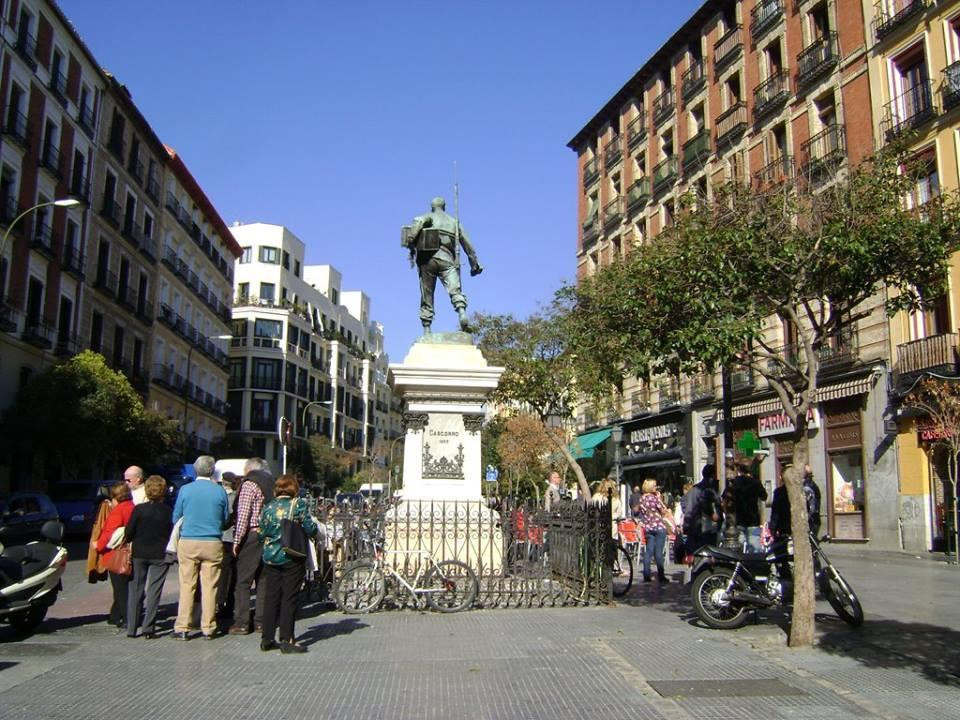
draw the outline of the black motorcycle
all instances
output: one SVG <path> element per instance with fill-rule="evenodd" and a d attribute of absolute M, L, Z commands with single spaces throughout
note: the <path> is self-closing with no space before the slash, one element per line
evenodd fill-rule
<path fill-rule="evenodd" d="M 692 573 L 691 597 L 698 617 L 709 627 L 720 629 L 732 629 L 740 627 L 747 621 L 750 611 L 770 607 L 791 604 L 793 595 L 793 581 L 791 565 L 793 558 L 793 543 L 789 537 L 775 542 L 766 551 L 759 553 L 746 553 L 714 546 L 704 546 L 695 552 L 696 561 Z M 810 541 L 813 554 L 815 576 L 821 593 L 841 619 L 855 628 L 863 623 L 864 617 L 862 608 L 854 591 L 825 555 L 819 543 L 831 541 L 827 534 L 819 541 L 811 532 Z"/>

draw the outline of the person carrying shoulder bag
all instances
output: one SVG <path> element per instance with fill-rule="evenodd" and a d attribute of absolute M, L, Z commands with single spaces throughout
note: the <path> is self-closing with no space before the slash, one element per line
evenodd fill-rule
<path fill-rule="evenodd" d="M 274 486 L 275 498 L 264 507 L 260 517 L 259 526 L 260 537 L 263 543 L 263 576 L 266 581 L 261 642 L 261 651 L 268 651 L 279 647 L 284 654 L 306 652 L 306 648 L 294 642 L 294 628 L 296 615 L 300 602 L 300 590 L 306 574 L 306 556 L 291 546 L 291 536 L 295 538 L 299 529 L 287 527 L 286 538 L 283 525 L 293 523 L 309 538 L 316 538 L 318 527 L 311 515 L 307 504 L 296 499 L 299 492 L 299 483 L 294 476 L 287 474 L 279 477 Z M 280 641 L 279 646 L 275 640 L 278 624 Z"/>

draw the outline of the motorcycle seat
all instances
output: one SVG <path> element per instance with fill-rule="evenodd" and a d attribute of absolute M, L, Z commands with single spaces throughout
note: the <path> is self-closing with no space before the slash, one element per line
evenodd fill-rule
<path fill-rule="evenodd" d="M 719 558 L 724 558 L 736 562 L 740 562 L 746 564 L 760 563 L 765 562 L 768 554 L 767 552 L 743 552 L 729 548 L 725 548 L 714 546 L 707 546 L 712 554 Z"/>
<path fill-rule="evenodd" d="M 0 582 L 2 586 L 11 585 L 22 581 L 23 577 L 22 565 L 19 562 L 0 556 Z"/>
<path fill-rule="evenodd" d="M 6 568 L 12 568 L 11 562 L 19 568 L 19 581 L 41 571 L 50 564 L 57 552 L 57 547 L 44 543 L 31 543 L 26 545 L 6 548 L 0 557 L 0 561 L 4 561 L 0 568 L 9 577 L 11 573 Z"/>

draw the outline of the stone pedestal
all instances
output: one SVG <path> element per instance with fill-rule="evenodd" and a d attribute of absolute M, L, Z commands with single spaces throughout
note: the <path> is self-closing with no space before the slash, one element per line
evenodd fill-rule
<path fill-rule="evenodd" d="M 401 502 L 391 513 L 397 532 L 388 534 L 387 549 L 400 553 L 428 552 L 437 560 L 459 559 L 484 572 L 500 572 L 503 539 L 497 526 L 497 514 L 487 508 L 482 495 L 481 431 L 487 398 L 496 387 L 504 368 L 490 367 L 468 333 L 431 333 L 416 341 L 402 363 L 389 366 L 389 378 L 394 394 L 403 400 L 405 436 Z"/>
<path fill-rule="evenodd" d="M 389 380 L 395 395 L 403 399 L 405 436 L 402 496 L 404 500 L 482 500 L 482 477 L 480 435 L 487 397 L 496 387 L 504 368 L 489 366 L 469 334 L 457 332 L 429 334 L 416 341 L 402 363 L 389 366 Z"/>

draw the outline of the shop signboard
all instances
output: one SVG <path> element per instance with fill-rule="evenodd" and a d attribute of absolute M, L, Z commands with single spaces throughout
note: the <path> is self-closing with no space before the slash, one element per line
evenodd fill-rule
<path fill-rule="evenodd" d="M 758 416 L 758 433 L 759 437 L 770 437 L 785 434 L 793 433 L 795 428 L 789 416 L 784 411 Z M 807 417 L 808 419 L 808 429 L 819 429 L 820 425 L 819 411 L 812 407 L 808 409 Z"/>

